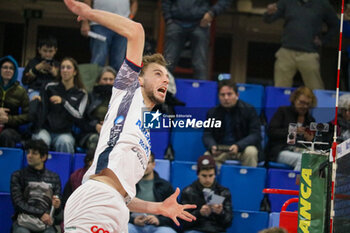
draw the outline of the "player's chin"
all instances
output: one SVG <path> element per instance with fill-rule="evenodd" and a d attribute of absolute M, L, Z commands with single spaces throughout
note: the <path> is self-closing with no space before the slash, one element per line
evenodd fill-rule
<path fill-rule="evenodd" d="M 158 92 L 155 96 L 156 104 L 161 104 L 165 102 L 165 100 L 166 94 L 164 93 L 160 93 Z"/>

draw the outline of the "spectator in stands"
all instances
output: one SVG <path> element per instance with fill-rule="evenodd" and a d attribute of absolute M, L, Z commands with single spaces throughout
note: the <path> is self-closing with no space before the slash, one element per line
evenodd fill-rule
<path fill-rule="evenodd" d="M 44 38 L 39 40 L 38 51 L 38 55 L 29 61 L 23 72 L 22 84 L 28 85 L 28 93 L 30 101 L 34 96 L 40 96 L 40 90 L 44 88 L 46 84 L 50 82 L 55 81 L 58 75 L 58 70 L 59 62 L 54 59 L 54 57 L 57 51 L 57 42 L 56 38 L 52 37 Z"/>
<path fill-rule="evenodd" d="M 162 0 L 162 8 L 166 25 L 164 56 L 169 63 L 168 68 L 172 74 L 179 60 L 181 52 L 186 41 L 190 39 L 192 54 L 192 62 L 194 69 L 196 78 L 204 80 L 208 80 L 208 53 L 210 36 L 209 35 L 211 24 L 215 17 L 221 13 L 230 6 L 232 0 L 219 0 L 213 5 L 211 5 L 209 0 L 203 0 L 197 1 L 191 0 Z"/>
<path fill-rule="evenodd" d="M 33 134 L 33 138 L 38 139 L 43 139 L 47 145 L 53 145 L 54 150 L 61 152 L 74 153 L 75 140 L 71 132 L 73 123 L 82 119 L 87 104 L 88 96 L 81 81 L 79 70 L 76 61 L 72 58 L 64 58 L 60 64 L 59 73 L 59 82 L 52 82 L 47 84 L 43 92 L 42 96 L 35 96 L 31 102 L 31 116 L 34 126 L 35 134 Z"/>
<path fill-rule="evenodd" d="M 207 128 L 204 130 L 203 139 L 204 144 L 208 151 L 206 154 L 211 154 L 219 166 L 228 159 L 237 159 L 241 161 L 242 165 L 256 167 L 258 160 L 258 152 L 261 146 L 260 122 L 254 107 L 243 101 L 238 99 L 238 92 L 236 84 L 230 80 L 224 80 L 219 83 L 218 89 L 220 105 L 208 110 L 207 119 L 214 118 L 222 122 L 220 128 Z"/>
<path fill-rule="evenodd" d="M 150 158 L 146 169 L 143 177 L 136 185 L 136 197 L 148 201 L 162 202 L 167 198 L 175 191 L 169 182 L 159 177 L 158 173 L 154 170 L 155 166 L 155 158 L 153 153 L 151 152 Z M 176 231 L 171 227 L 175 227 L 171 219 L 160 215 L 149 215 L 141 213 L 135 213 L 131 212 L 128 227 L 130 233 L 176 233 Z"/>
<path fill-rule="evenodd" d="M 56 233 L 54 226 L 55 219 L 61 211 L 61 202 L 59 197 L 61 190 L 61 184 L 59 176 L 55 173 L 46 169 L 45 166 L 48 156 L 48 148 L 44 141 L 40 140 L 29 140 L 25 145 L 28 166 L 20 170 L 14 172 L 11 177 L 11 197 L 15 211 L 13 227 L 13 233 L 35 232 L 50 233 Z"/>
<path fill-rule="evenodd" d="M 81 34 L 84 36 L 88 36 L 88 32 L 91 31 L 106 37 L 106 41 L 102 41 L 98 39 L 91 38 L 90 42 L 91 58 L 90 63 L 97 64 L 101 66 L 105 66 L 107 55 L 109 58 L 109 65 L 113 67 L 117 72 L 122 64 L 126 54 L 127 39 L 105 27 L 94 22 L 88 22 L 87 20 L 83 20 L 81 26 Z M 134 18 L 137 12 L 138 6 L 138 0 L 117 0 L 119 1 L 111 0 L 98 1 L 88 0 L 84 0 L 84 2 L 93 8 L 106 11 L 120 15 L 132 19 Z"/>
<path fill-rule="evenodd" d="M 274 76 L 275 86 L 280 87 L 291 87 L 293 83 L 293 78 L 297 71 L 300 71 L 304 85 L 312 89 L 324 89 L 324 85 L 320 73 L 319 55 L 318 51 L 320 47 L 330 41 L 338 32 L 339 25 L 337 16 L 335 11 L 327 0 L 313 1 L 315 0 L 280 0 L 276 3 L 268 4 L 264 17 L 265 22 L 270 23 L 280 18 L 284 18 L 285 22 L 282 37 L 282 47 L 276 52 L 276 58 Z M 322 35 L 323 22 L 327 24 L 327 33 Z"/>
<path fill-rule="evenodd" d="M 261 231 L 258 232 L 261 233 L 288 233 L 284 228 L 274 227 L 272 228 L 265 229 Z"/>
<path fill-rule="evenodd" d="M 29 118 L 28 114 L 29 108 L 29 101 L 27 93 L 25 89 L 21 86 L 17 80 L 18 69 L 18 65 L 15 59 L 11 56 L 6 56 L 0 59 L 1 74 L 0 79 L 0 143 L 0 147 L 15 147 L 16 143 L 20 142 L 22 138 L 19 132 L 19 126 L 29 122 Z"/>
<path fill-rule="evenodd" d="M 287 138 L 291 143 L 295 143 L 299 140 L 313 141 L 314 133 L 309 130 L 310 123 L 315 121 L 315 120 L 310 113 L 310 109 L 316 106 L 317 100 L 311 89 L 307 87 L 300 87 L 291 94 L 290 98 L 291 106 L 280 106 L 272 118 L 268 127 L 268 135 L 269 139 L 267 147 L 267 155 L 269 160 L 287 164 L 295 168 L 293 169 L 299 171 L 301 167 L 301 159 L 304 146 L 296 144 L 287 144 Z M 289 130 L 289 126 L 292 122 L 296 126 L 294 130 Z"/>
<path fill-rule="evenodd" d="M 232 211 L 231 194 L 228 188 L 221 186 L 216 180 L 216 168 L 215 161 L 210 155 L 202 155 L 197 162 L 197 173 L 198 179 L 183 190 L 181 197 L 181 202 L 184 204 L 189 203 L 193 203 L 197 205 L 197 208 L 190 211 L 190 213 L 196 216 L 197 220 L 192 222 L 184 223 L 184 229 L 186 233 L 197 233 L 206 232 L 211 233 L 226 232 L 226 230 L 231 224 L 233 218 Z M 223 198 L 222 203 L 213 203 L 212 199 L 219 199 L 215 197 Z"/>
<path fill-rule="evenodd" d="M 105 66 L 96 81 L 96 85 L 94 86 L 92 91 L 89 95 L 89 102 L 84 116 L 84 120 L 79 125 L 83 132 L 80 137 L 79 145 L 84 148 L 91 149 L 96 148 L 99 136 L 100 131 L 104 120 L 105 114 L 107 113 L 109 102 L 112 92 L 113 83 L 116 76 L 116 72 L 111 66 Z"/>

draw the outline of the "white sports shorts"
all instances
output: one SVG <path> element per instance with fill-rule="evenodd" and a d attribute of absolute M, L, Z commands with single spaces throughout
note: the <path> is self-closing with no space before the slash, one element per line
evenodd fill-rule
<path fill-rule="evenodd" d="M 110 186 L 102 182 L 90 179 L 73 192 L 73 193 L 69 198 L 66 204 L 64 212 L 64 224 L 66 233 L 128 233 L 129 210 L 126 205 L 124 198 L 119 192 Z"/>

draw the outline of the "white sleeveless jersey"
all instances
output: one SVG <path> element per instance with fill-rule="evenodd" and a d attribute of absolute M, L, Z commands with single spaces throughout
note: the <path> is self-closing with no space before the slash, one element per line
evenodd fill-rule
<path fill-rule="evenodd" d="M 151 147 L 149 130 L 143 129 L 142 117 L 145 106 L 138 79 L 140 68 L 129 61 L 125 60 L 118 73 L 115 81 L 111 98 L 109 104 L 109 108 L 104 121 L 100 134 L 99 140 L 92 165 L 88 170 L 83 179 L 84 183 L 91 175 L 99 173 L 102 169 L 107 168 L 111 169 L 119 179 L 125 190 L 131 198 L 135 198 L 136 190 L 135 185 L 143 176 L 148 163 Z"/>

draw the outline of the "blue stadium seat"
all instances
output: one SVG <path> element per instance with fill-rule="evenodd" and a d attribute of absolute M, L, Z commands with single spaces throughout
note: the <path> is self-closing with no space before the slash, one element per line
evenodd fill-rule
<path fill-rule="evenodd" d="M 266 87 L 265 88 L 265 103 L 264 110 L 267 122 L 269 123 L 272 117 L 278 108 L 278 107 L 283 106 L 288 106 L 291 104 L 289 100 L 291 94 L 295 88 L 286 88 L 278 87 L 268 86 Z"/>
<path fill-rule="evenodd" d="M 84 163 L 84 159 L 86 155 L 85 153 L 76 153 L 75 155 L 74 153 L 72 164 L 72 171 L 70 172 L 73 172 L 78 169 L 83 168 L 85 164 Z"/>
<path fill-rule="evenodd" d="M 255 233 L 268 227 L 268 213 L 266 212 L 237 210 L 233 212 L 233 222 L 231 226 L 227 231 L 229 233 Z"/>
<path fill-rule="evenodd" d="M 292 190 L 299 190 L 299 186 L 297 185 L 296 184 L 296 178 L 298 174 L 300 174 L 301 173 L 296 171 L 290 170 L 272 169 L 268 169 L 267 186 L 268 188 L 272 188 Z M 286 200 L 296 197 L 297 196 L 290 195 L 272 194 L 268 194 L 268 197 L 270 201 L 271 207 L 271 212 L 280 212 L 282 206 Z M 293 211 L 297 210 L 297 203 L 292 203 L 294 204 L 289 205 L 288 210 L 289 211 Z"/>
<path fill-rule="evenodd" d="M 204 154 L 206 150 L 203 144 L 202 139 L 203 133 L 203 129 L 191 129 L 193 130 L 182 131 L 178 131 L 176 130 L 172 132 L 172 144 L 175 154 L 175 158 L 173 158 L 177 161 L 197 161 L 198 157 L 199 157 Z"/>
<path fill-rule="evenodd" d="M 265 185 L 266 173 L 266 168 L 259 168 L 247 167 L 231 165 L 222 165 L 218 179 L 219 183 L 228 188 L 229 188 L 232 196 L 232 202 L 234 210 L 247 210 L 258 211 L 260 208 L 260 204 L 263 197 L 263 190 Z"/>
<path fill-rule="evenodd" d="M 279 222 L 280 214 L 279 212 L 271 212 L 269 215 L 269 222 L 268 226 L 269 228 L 273 227 L 277 227 L 279 226 Z"/>
<path fill-rule="evenodd" d="M 151 130 L 151 134 L 150 132 L 151 138 L 151 149 L 154 154 L 156 159 L 163 159 L 167 148 L 169 144 L 170 138 L 170 134 L 169 130 L 163 129 L 159 130 Z"/>
<path fill-rule="evenodd" d="M 293 170 L 293 167 L 288 165 L 289 164 L 281 163 L 273 162 L 269 162 L 267 166 L 269 168 L 284 169 L 289 170 Z M 262 166 L 265 166 L 265 164 L 262 164 Z"/>
<path fill-rule="evenodd" d="M 10 192 L 10 182 L 11 176 L 13 172 L 22 168 L 23 160 L 23 150 L 19 149 L 11 148 L 2 148 L 4 147 L 0 148 L 0 192 Z"/>
<path fill-rule="evenodd" d="M 64 187 L 68 180 L 70 176 L 71 170 L 71 165 L 72 155 L 68 153 L 56 152 L 51 151 L 50 153 L 49 151 L 49 157 L 45 165 L 48 170 L 55 172 L 60 176 L 61 182 L 61 188 L 63 192 Z"/>
<path fill-rule="evenodd" d="M 5 233 L 9 233 L 11 232 L 12 222 L 11 216 L 14 214 L 14 210 L 11 199 L 10 193 L 0 193 L 0 226 L 1 232 Z"/>
<path fill-rule="evenodd" d="M 194 182 L 197 178 L 196 169 L 197 171 L 196 162 L 195 162 L 174 161 L 173 161 L 171 165 L 171 183 L 174 188 L 174 189 L 179 186 L 180 190 Z"/>
<path fill-rule="evenodd" d="M 211 81 L 198 80 L 182 79 L 175 79 L 177 90 L 176 97 L 180 100 L 186 103 L 186 107 L 212 107 L 216 105 L 217 95 L 217 82 Z"/>
<path fill-rule="evenodd" d="M 169 160 L 157 159 L 155 161 L 156 165 L 155 166 L 155 170 L 159 175 L 162 178 L 168 181 L 170 181 L 170 162 Z"/>
<path fill-rule="evenodd" d="M 263 107 L 264 93 L 264 87 L 261 85 L 253 84 L 249 84 L 237 83 L 237 86 L 239 95 L 239 99 L 240 99 L 252 105 L 256 110 L 259 116 L 261 112 Z"/>
<path fill-rule="evenodd" d="M 334 119 L 335 115 L 335 107 L 336 95 L 336 91 L 326 90 L 313 90 L 314 93 L 317 99 L 317 106 L 312 110 L 312 114 L 316 121 L 317 122 L 326 123 Z M 344 92 L 340 92 L 339 95 L 340 96 L 344 94 L 350 94 L 350 93 Z"/>

